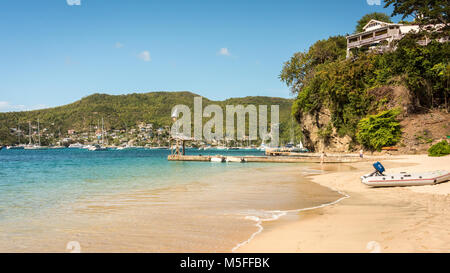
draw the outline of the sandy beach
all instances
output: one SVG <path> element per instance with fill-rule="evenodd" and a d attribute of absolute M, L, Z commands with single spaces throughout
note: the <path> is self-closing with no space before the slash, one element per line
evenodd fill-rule
<path fill-rule="evenodd" d="M 326 165 L 319 167 L 324 173 L 310 176 L 313 182 L 332 189 L 341 192 L 345 198 L 336 204 L 316 209 L 298 212 L 288 215 L 277 221 L 263 223 L 264 230 L 248 243 L 240 247 L 236 252 L 254 252 L 258 253 L 273 252 L 305 253 L 314 252 L 356 252 L 360 253 L 375 252 L 450 252 L 450 182 L 433 186 L 394 188 L 369 188 L 360 182 L 359 177 L 372 171 L 372 164 L 362 162 L 345 167 L 333 165 Z M 432 158 L 425 155 L 405 155 L 401 156 L 392 156 L 383 162 L 388 172 L 446 170 L 450 170 L 450 156 L 438 158 Z"/>

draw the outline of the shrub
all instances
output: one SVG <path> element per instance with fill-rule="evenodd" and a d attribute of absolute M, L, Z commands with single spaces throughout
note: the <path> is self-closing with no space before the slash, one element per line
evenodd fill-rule
<path fill-rule="evenodd" d="M 371 115 L 363 119 L 358 123 L 357 140 L 361 144 L 366 148 L 373 150 L 379 150 L 383 147 L 395 145 L 401 138 L 401 130 L 399 122 L 396 118 L 399 113 L 399 110 L 388 110 L 380 113 L 376 115 Z"/>
<path fill-rule="evenodd" d="M 450 154 L 450 144 L 446 141 L 444 140 L 430 147 L 428 151 L 428 155 L 434 157 L 439 157 L 443 156 L 448 155 Z"/>

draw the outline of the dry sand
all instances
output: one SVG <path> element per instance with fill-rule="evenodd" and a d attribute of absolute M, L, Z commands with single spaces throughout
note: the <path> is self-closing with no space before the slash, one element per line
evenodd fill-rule
<path fill-rule="evenodd" d="M 302 252 L 433 252 L 450 252 L 450 182 L 433 186 L 394 188 L 370 188 L 360 183 L 359 177 L 372 171 L 372 164 L 364 163 L 352 164 L 353 170 L 338 171 L 334 165 L 323 166 L 324 174 L 310 176 L 313 182 L 342 192 L 350 196 L 337 204 L 284 217 L 281 221 L 263 223 L 264 231 L 247 244 L 239 248 L 236 252 L 287 252 L 291 253 Z M 450 170 L 450 156 L 439 158 L 431 158 L 425 155 L 406 155 L 404 156 L 393 156 L 388 160 L 382 161 L 388 172 L 413 171 Z"/>

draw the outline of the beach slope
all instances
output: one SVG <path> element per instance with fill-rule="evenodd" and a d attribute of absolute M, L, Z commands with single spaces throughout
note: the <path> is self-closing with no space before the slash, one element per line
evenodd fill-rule
<path fill-rule="evenodd" d="M 372 164 L 364 163 L 352 164 L 352 170 L 340 171 L 334 166 L 323 166 L 324 174 L 310 176 L 312 180 L 321 185 L 340 191 L 350 197 L 334 205 L 309 211 L 299 212 L 294 221 L 281 221 L 277 224 L 270 223 L 270 228 L 266 229 L 247 244 L 239 248 L 236 252 L 255 252 L 259 253 L 272 252 L 307 253 L 316 252 L 450 252 L 450 182 L 433 186 L 394 188 L 370 188 L 360 183 L 359 177 L 372 171 Z M 393 156 L 383 163 L 389 172 L 409 171 L 414 172 L 437 170 L 448 170 L 450 166 L 450 156 L 439 158 L 432 158 L 425 155 L 406 155 L 404 156 Z"/>

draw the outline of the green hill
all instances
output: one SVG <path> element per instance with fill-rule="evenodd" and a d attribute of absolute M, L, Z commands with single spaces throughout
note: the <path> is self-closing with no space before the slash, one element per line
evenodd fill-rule
<path fill-rule="evenodd" d="M 47 128 L 47 133 L 58 135 L 60 131 L 62 136 L 67 135 L 67 130 L 74 130 L 80 132 L 86 132 L 92 127 L 97 125 L 103 117 L 106 130 L 125 129 L 130 129 L 142 122 L 147 123 L 153 123 L 155 128 L 171 124 L 171 108 L 178 104 L 188 105 L 193 110 L 193 98 L 200 95 L 189 92 L 152 92 L 147 93 L 120 95 L 94 94 L 70 104 L 58 107 L 33 111 L 0 113 L 0 143 L 5 145 L 14 143 L 18 140 L 11 130 L 19 125 L 22 130 L 28 130 L 28 122 L 32 122 L 35 126 L 39 117 L 41 128 Z M 224 105 L 246 105 L 250 104 L 261 105 L 280 105 L 281 136 L 287 139 L 290 134 L 291 122 L 290 114 L 293 100 L 280 98 L 266 97 L 246 97 L 244 98 L 233 98 L 222 101 L 213 101 L 203 97 L 203 107 L 212 104 L 220 105 L 225 109 Z"/>

